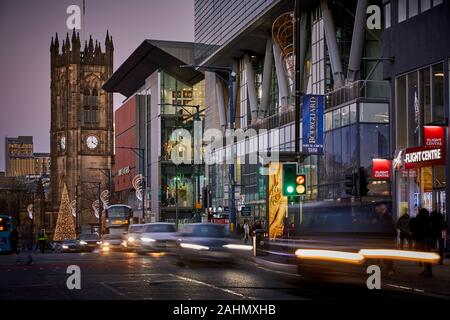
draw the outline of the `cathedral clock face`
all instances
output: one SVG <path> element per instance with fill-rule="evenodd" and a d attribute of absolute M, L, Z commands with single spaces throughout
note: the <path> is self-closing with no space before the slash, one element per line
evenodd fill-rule
<path fill-rule="evenodd" d="M 60 145 L 62 151 L 63 149 L 63 152 L 66 148 L 66 137 L 62 137 L 60 140 Z"/>
<path fill-rule="evenodd" d="M 95 136 L 88 136 L 86 140 L 86 144 L 88 148 L 92 150 L 97 148 L 98 144 L 98 138 Z"/>

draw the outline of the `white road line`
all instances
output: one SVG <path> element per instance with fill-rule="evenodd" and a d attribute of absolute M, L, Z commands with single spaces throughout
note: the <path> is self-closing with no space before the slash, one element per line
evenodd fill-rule
<path fill-rule="evenodd" d="M 414 288 L 399 285 L 391 284 L 386 284 L 386 286 L 396 289 L 406 291 L 412 291 L 422 295 L 433 297 L 450 300 L 450 296 L 446 295 L 428 292 L 425 291 L 425 290 Z"/>
<path fill-rule="evenodd" d="M 100 282 L 100 286 L 101 285 L 108 289 L 114 293 L 121 296 L 124 296 L 125 294 L 119 291 L 114 288 L 103 282 Z"/>
<path fill-rule="evenodd" d="M 218 290 L 237 296 L 246 299 L 251 299 L 253 300 L 257 298 L 246 296 L 237 292 L 227 289 L 223 288 L 204 282 L 190 278 L 185 277 L 172 274 L 169 274 L 172 276 L 185 281 L 188 282 L 194 283 L 212 288 Z"/>

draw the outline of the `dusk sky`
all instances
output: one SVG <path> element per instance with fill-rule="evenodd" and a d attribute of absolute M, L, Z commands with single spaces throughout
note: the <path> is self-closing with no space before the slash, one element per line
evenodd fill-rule
<path fill-rule="evenodd" d="M 51 38 L 57 31 L 61 44 L 68 30 L 66 26 L 67 15 L 66 10 L 69 5 L 79 5 L 82 9 L 82 0 L 0 0 L 0 112 L 0 171 L 5 171 L 4 136 L 34 136 L 34 152 L 49 152 L 50 108 L 50 54 L 49 49 Z M 96 39 L 101 41 L 102 50 L 104 50 L 104 42 L 107 28 L 113 38 L 115 50 L 114 55 L 114 66 L 115 70 L 144 39 L 152 39 L 190 41 L 194 41 L 194 0 L 86 0 L 86 14 L 80 36 L 88 39 L 90 34 Z M 119 106 L 124 97 L 120 95 L 114 95 L 114 108 Z"/>

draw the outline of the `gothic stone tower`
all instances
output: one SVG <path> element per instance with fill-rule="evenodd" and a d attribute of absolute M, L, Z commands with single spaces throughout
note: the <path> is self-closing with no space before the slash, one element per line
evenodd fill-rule
<path fill-rule="evenodd" d="M 112 94 L 102 90 L 103 83 L 113 74 L 113 42 L 107 31 L 105 43 L 105 49 L 103 53 L 99 42 L 93 43 L 92 36 L 85 44 L 82 52 L 79 34 L 74 30 L 70 41 L 68 32 L 60 50 L 58 35 L 51 42 L 50 48 L 51 56 L 51 127 L 50 131 L 51 147 L 51 194 L 52 210 L 58 210 L 61 197 L 63 180 L 67 185 L 70 201 L 77 199 L 77 225 L 85 227 L 99 223 L 93 213 L 92 204 L 98 197 L 98 182 L 101 182 L 101 190 L 108 190 L 108 180 L 100 169 L 107 170 L 113 167 L 113 105 Z"/>

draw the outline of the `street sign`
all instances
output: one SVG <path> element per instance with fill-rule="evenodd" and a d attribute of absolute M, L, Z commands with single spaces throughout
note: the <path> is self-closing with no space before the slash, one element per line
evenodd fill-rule
<path fill-rule="evenodd" d="M 243 206 L 241 209 L 241 216 L 246 217 L 250 217 L 251 215 L 251 207 L 249 206 Z"/>

